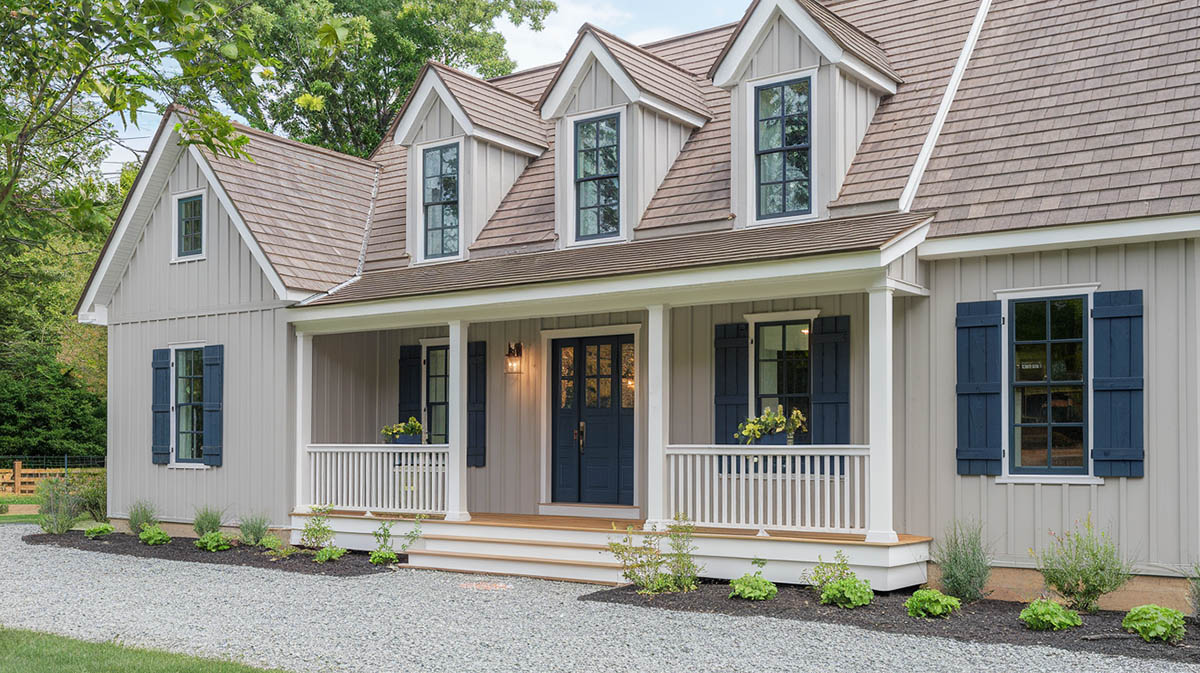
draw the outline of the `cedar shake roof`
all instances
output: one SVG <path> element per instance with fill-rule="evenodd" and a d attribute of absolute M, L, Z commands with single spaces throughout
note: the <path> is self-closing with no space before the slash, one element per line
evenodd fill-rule
<path fill-rule="evenodd" d="M 1193 0 L 1149 2 L 995 0 L 916 197 L 916 207 L 938 209 L 939 217 L 930 234 L 939 236 L 1195 212 L 1200 211 L 1200 6 Z"/>
<path fill-rule="evenodd" d="M 430 62 L 427 66 L 437 73 L 474 125 L 492 131 L 510 136 L 544 149 L 548 147 L 546 136 L 548 125 L 534 112 L 531 101 L 511 93 L 486 81 L 438 63 Z"/>
<path fill-rule="evenodd" d="M 575 280 L 776 259 L 795 258 L 837 252 L 876 250 L 933 218 L 931 213 L 896 213 L 786 225 L 733 230 L 615 244 L 412 267 L 368 274 L 327 296 L 312 301 L 309 305 L 322 305 L 557 281 Z"/>

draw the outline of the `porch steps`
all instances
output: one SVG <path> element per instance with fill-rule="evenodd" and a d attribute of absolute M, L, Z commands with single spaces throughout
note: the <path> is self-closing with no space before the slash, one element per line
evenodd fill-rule
<path fill-rule="evenodd" d="M 427 535 L 422 537 L 423 548 L 410 548 L 408 552 L 408 566 L 452 571 L 520 575 L 563 580 L 618 584 L 622 582 L 621 565 L 613 560 L 607 549 L 594 545 L 530 540 L 498 539 L 483 539 L 460 536 Z"/>

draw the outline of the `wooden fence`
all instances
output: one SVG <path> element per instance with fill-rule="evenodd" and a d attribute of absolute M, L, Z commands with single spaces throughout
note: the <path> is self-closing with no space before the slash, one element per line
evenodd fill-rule
<path fill-rule="evenodd" d="M 7 493 L 21 495 L 34 495 L 38 482 L 45 479 L 64 476 L 64 474 L 104 474 L 104 468 L 38 468 L 23 468 L 22 461 L 14 461 L 12 469 L 0 469 L 0 493 Z"/>

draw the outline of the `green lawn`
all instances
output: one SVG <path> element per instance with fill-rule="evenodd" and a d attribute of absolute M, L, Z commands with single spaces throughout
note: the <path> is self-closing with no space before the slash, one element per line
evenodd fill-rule
<path fill-rule="evenodd" d="M 60 673 L 66 671 L 73 673 L 262 673 L 265 669 L 255 668 L 235 663 L 199 658 L 159 651 L 132 648 L 110 643 L 91 643 L 48 634 L 0 627 L 0 671 L 19 671 L 23 673 Z"/>
<path fill-rule="evenodd" d="M 17 495 L 9 493 L 0 493 L 0 504 L 38 504 L 38 499 L 36 495 Z"/>
<path fill-rule="evenodd" d="M 37 523 L 38 515 L 36 514 L 23 514 L 11 515 L 0 515 L 0 524 L 13 523 Z"/>

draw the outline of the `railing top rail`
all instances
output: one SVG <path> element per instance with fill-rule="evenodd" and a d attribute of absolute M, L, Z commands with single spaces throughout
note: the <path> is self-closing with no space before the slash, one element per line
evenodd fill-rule
<path fill-rule="evenodd" d="M 667 455 L 723 455 L 746 456 L 869 456 L 870 446 L 864 445 L 731 445 L 668 445 L 665 451 Z"/>
<path fill-rule="evenodd" d="M 309 444 L 306 452 L 313 453 L 401 453 L 446 452 L 450 449 L 448 444 L 431 444 L 415 445 L 393 444 Z"/>

